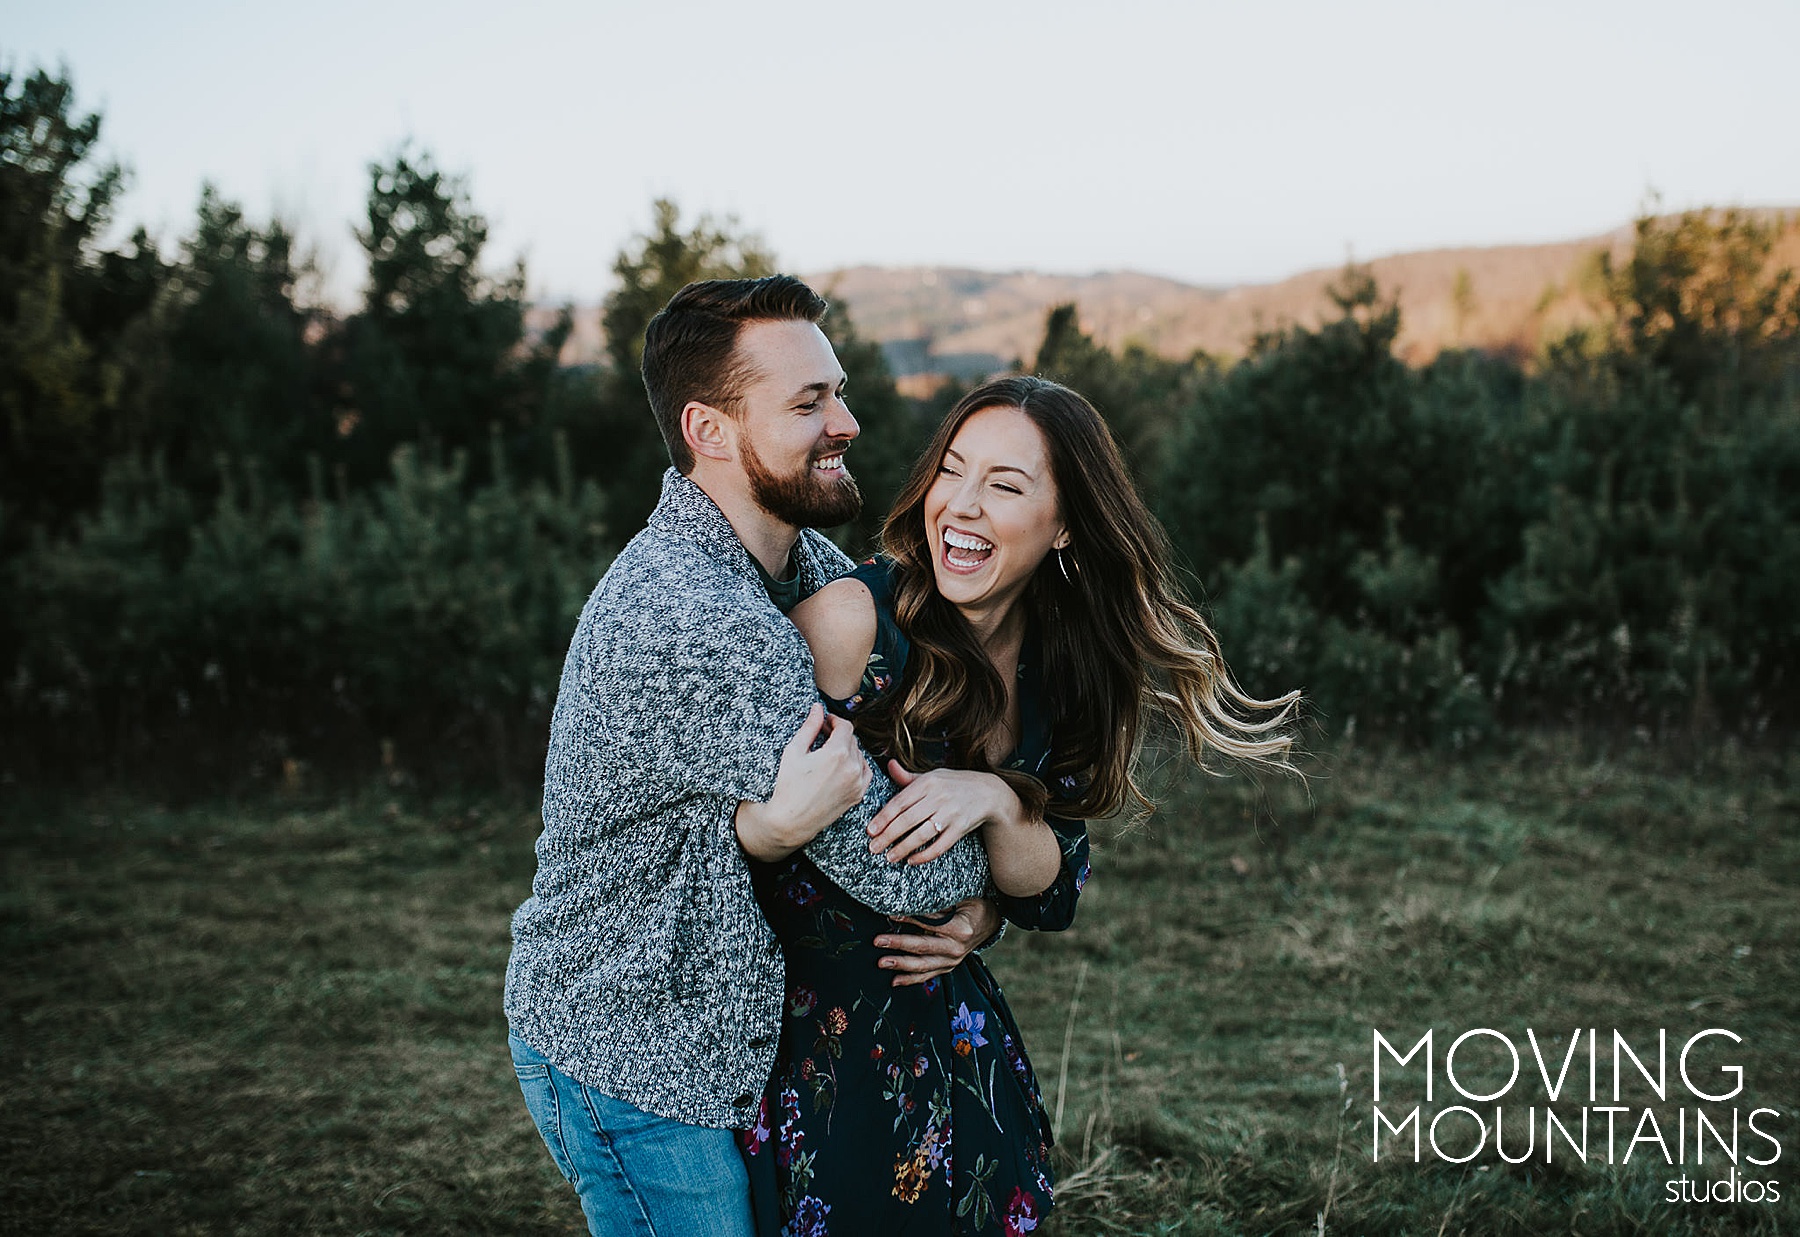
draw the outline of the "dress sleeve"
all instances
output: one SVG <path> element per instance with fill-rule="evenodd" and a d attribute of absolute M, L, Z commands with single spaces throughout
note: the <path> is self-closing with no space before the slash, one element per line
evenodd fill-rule
<path fill-rule="evenodd" d="M 1079 895 L 1090 874 L 1090 847 L 1085 821 L 1048 815 L 1045 820 L 1057 838 L 1062 855 L 1061 870 L 1053 883 L 1040 894 L 1030 897 L 1014 897 L 998 893 L 994 895 L 1005 919 L 1028 930 L 1061 931 L 1072 925 Z"/>

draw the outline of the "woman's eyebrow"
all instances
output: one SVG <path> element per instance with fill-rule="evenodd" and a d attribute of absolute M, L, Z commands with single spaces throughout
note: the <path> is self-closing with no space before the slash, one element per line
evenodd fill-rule
<path fill-rule="evenodd" d="M 1036 477 L 1026 469 L 1012 465 L 995 465 L 988 471 L 993 472 L 1011 472 L 1016 473 L 1035 483 Z M 962 456 L 952 448 L 946 448 L 945 453 L 946 458 L 953 458 L 960 464 L 967 463 Z"/>

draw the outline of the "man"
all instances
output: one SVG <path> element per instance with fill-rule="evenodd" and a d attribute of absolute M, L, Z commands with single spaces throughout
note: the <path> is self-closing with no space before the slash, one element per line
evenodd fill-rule
<path fill-rule="evenodd" d="M 849 567 L 848 560 L 811 527 L 844 524 L 861 508 L 844 450 L 860 430 L 844 401 L 844 373 L 819 326 L 826 304 L 799 280 L 778 277 L 690 284 L 648 326 L 643 365 L 646 388 L 673 463 L 649 525 L 620 552 L 585 605 L 567 656 L 552 721 L 534 893 L 516 912 L 505 999 L 518 1082 L 553 1158 L 579 1194 L 593 1234 L 751 1234 L 745 1176 L 731 1130 L 750 1125 L 774 1059 L 783 992 L 783 957 L 755 902 L 744 855 L 773 861 L 800 848 L 853 896 L 888 915 L 921 915 L 982 894 L 986 885 L 985 853 L 968 837 L 929 865 L 894 863 L 870 852 L 866 827 L 893 786 L 858 747 L 850 726 L 819 708 L 809 651 L 782 611 Z M 966 916 L 959 936 L 918 938 L 926 967 L 962 957 L 977 926 Z"/>

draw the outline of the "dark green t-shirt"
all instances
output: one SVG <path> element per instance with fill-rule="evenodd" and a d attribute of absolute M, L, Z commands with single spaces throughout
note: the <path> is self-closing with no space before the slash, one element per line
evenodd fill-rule
<path fill-rule="evenodd" d="M 779 580 L 770 575 L 754 555 L 750 555 L 752 563 L 772 602 L 785 615 L 803 599 L 801 578 L 791 555 L 786 566 L 787 579 Z"/>

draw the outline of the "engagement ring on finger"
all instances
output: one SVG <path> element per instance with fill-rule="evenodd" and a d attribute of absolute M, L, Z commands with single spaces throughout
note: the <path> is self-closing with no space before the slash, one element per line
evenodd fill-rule
<path fill-rule="evenodd" d="M 943 828 L 942 824 L 933 817 L 928 819 L 927 823 L 931 826 L 935 835 L 941 835 Z"/>

